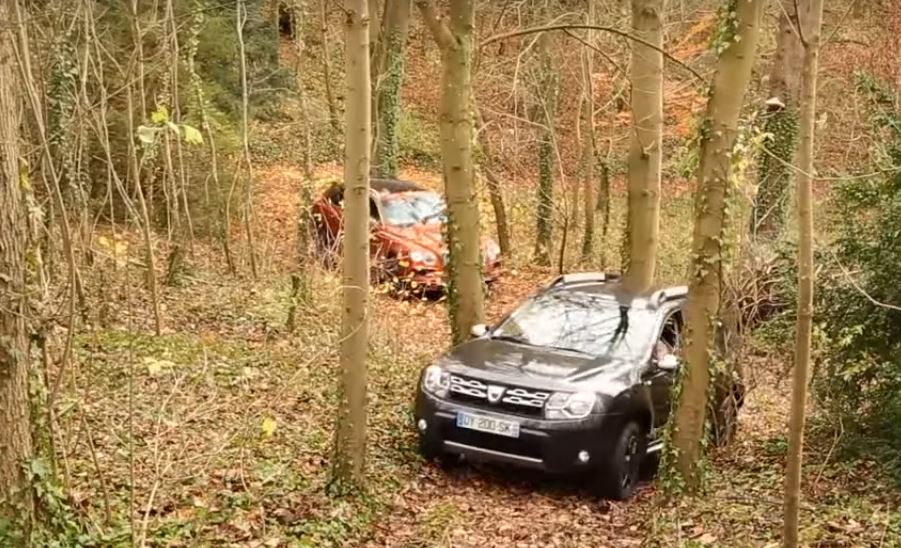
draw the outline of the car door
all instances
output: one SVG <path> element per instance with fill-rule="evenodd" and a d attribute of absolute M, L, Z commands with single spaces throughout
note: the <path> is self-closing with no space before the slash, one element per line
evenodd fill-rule
<path fill-rule="evenodd" d="M 319 235 L 324 241 L 333 251 L 337 249 L 337 245 L 343 226 L 343 187 L 339 185 L 334 185 L 325 194 L 314 206 L 314 217 L 319 231 Z"/>
<path fill-rule="evenodd" d="M 381 219 L 381 211 L 377 199 L 374 195 L 370 195 L 369 202 L 369 214 L 370 252 L 371 262 L 374 268 L 381 269 L 383 260 L 386 252 L 386 242 L 380 233 Z"/>
<path fill-rule="evenodd" d="M 657 357 L 653 353 L 649 370 L 649 381 L 654 412 L 654 427 L 658 428 L 666 424 L 671 413 L 673 388 L 679 371 L 664 369 L 658 366 Z M 669 312 L 662 323 L 655 341 L 655 347 L 658 341 L 666 344 L 670 352 L 681 360 L 682 354 L 682 328 L 684 323 L 681 309 L 676 309 Z"/>

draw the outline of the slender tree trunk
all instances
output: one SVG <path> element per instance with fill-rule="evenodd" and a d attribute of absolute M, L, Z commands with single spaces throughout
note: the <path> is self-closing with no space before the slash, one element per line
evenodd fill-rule
<path fill-rule="evenodd" d="M 597 195 L 595 187 L 596 183 L 597 153 L 594 117 L 595 104 L 592 77 L 594 70 L 594 50 L 583 46 L 580 52 L 582 91 L 580 115 L 581 165 L 583 184 L 583 208 L 585 223 L 582 242 L 581 257 L 582 262 L 589 261 L 594 250 L 595 228 L 595 212 L 597 208 Z M 592 25 L 597 24 L 597 0 L 586 0 L 587 6 L 587 24 Z M 594 31 L 588 30 L 588 43 L 594 45 Z"/>
<path fill-rule="evenodd" d="M 293 39 L 295 48 L 295 76 L 301 113 L 304 144 L 301 161 L 303 168 L 303 178 L 299 190 L 299 204 L 297 232 L 298 267 L 298 286 L 296 294 L 297 301 L 305 303 L 309 301 L 311 296 L 310 285 L 310 267 L 313 257 L 311 252 L 312 236 L 311 231 L 312 225 L 311 208 L 313 201 L 313 187 L 314 183 L 312 155 L 312 131 L 307 94 L 302 79 L 306 46 L 301 29 L 305 13 L 302 0 L 295 0 L 292 9 L 293 27 L 295 31 Z"/>
<path fill-rule="evenodd" d="M 236 30 L 238 38 L 242 96 L 242 147 L 243 165 L 246 175 L 244 203 L 244 226 L 251 272 L 254 279 L 258 278 L 255 244 L 253 232 L 254 217 L 253 196 L 254 174 L 253 165 L 249 143 L 249 94 L 247 78 L 247 69 L 244 38 L 244 28 L 247 17 L 245 0 L 236 0 Z"/>
<path fill-rule="evenodd" d="M 598 157 L 596 171 L 598 174 L 598 189 L 596 201 L 595 212 L 600 214 L 600 232 L 601 240 L 606 243 L 610 222 L 610 183 L 609 168 L 607 162 Z M 608 259 L 607 252 L 608 245 L 602 245 L 600 255 L 600 263 L 601 267 L 606 268 Z"/>
<path fill-rule="evenodd" d="M 345 0 L 344 7 L 346 14 L 345 42 L 346 54 L 346 135 L 344 180 L 345 190 L 345 222 L 343 272 L 343 311 L 340 356 L 341 374 L 340 393 L 335 440 L 332 483 L 341 488 L 359 488 L 364 484 L 366 448 L 366 356 L 368 347 L 369 237 L 369 182 L 371 123 L 371 97 L 369 65 L 368 12 L 367 0 Z"/>
<path fill-rule="evenodd" d="M 785 511 L 783 545 L 787 548 L 798 547 L 798 539 L 805 412 L 811 353 L 814 280 L 812 175 L 814 171 L 814 144 L 818 63 L 824 0 L 811 0 L 806 12 L 801 15 L 803 34 L 805 39 L 802 80 L 798 160 L 800 171 L 798 175 L 798 210 L 799 232 L 798 267 L 799 271 L 796 336 L 796 348 L 790 416 L 789 435 L 785 489 Z"/>
<path fill-rule="evenodd" d="M 534 254 L 535 262 L 540 265 L 551 265 L 551 241 L 553 229 L 554 192 L 553 183 L 553 171 L 555 162 L 554 133 L 555 115 L 559 80 L 552 62 L 549 46 L 550 33 L 543 33 L 538 37 L 539 75 L 536 84 L 536 94 L 539 105 L 536 109 L 535 121 L 541 124 L 538 139 L 538 173 L 536 223 L 536 237 Z"/>
<path fill-rule="evenodd" d="M 785 207 L 792 175 L 791 171 L 787 166 L 793 163 L 798 134 L 798 104 L 803 56 L 803 47 L 797 29 L 799 8 L 803 13 L 807 8 L 810 0 L 778 0 L 781 4 L 779 11 L 779 26 L 776 42 L 776 50 L 770 75 L 770 91 L 764 116 L 765 132 L 771 136 L 765 143 L 765 150 L 761 151 L 758 161 L 758 188 L 751 215 L 751 233 L 764 240 L 770 241 L 778 237 L 784 221 Z"/>
<path fill-rule="evenodd" d="M 633 123 L 628 161 L 628 198 L 629 262 L 623 283 L 633 291 L 643 291 L 651 287 L 655 274 L 659 223 L 663 104 L 663 56 L 661 52 L 663 44 L 662 23 L 664 0 L 632 0 L 632 17 L 633 35 L 659 48 L 655 49 L 632 40 L 631 73 L 632 88 L 631 93 Z"/>
<path fill-rule="evenodd" d="M 14 16 L 13 0 L 0 0 L 0 70 L 0 309 L 0 519 L 22 520 L 21 525 L 28 528 L 33 511 L 32 493 L 22 466 L 33 454 L 29 397 L 29 346 L 26 322 L 27 316 L 26 258 L 28 241 L 27 220 L 19 169 L 20 153 L 19 149 L 20 101 L 19 76 L 14 53 L 15 26 L 10 24 Z"/>
<path fill-rule="evenodd" d="M 397 176 L 398 162 L 398 150 L 397 129 L 400 112 L 400 93 L 404 78 L 404 56 L 409 25 L 411 6 L 411 0 L 387 0 L 383 34 L 380 43 L 382 52 L 375 66 L 377 118 L 378 123 L 375 147 L 375 166 L 379 176 L 393 178 Z"/>
<path fill-rule="evenodd" d="M 432 3 L 428 0 L 415 0 L 425 21 L 442 52 L 442 94 L 440 112 L 440 130 L 444 180 L 448 207 L 447 238 L 450 256 L 448 267 L 449 275 L 448 300 L 453 344 L 467 340 L 472 326 L 484 322 L 484 290 L 481 263 L 478 204 L 475 197 L 472 140 L 472 63 L 474 12 L 472 0 L 456 0 L 451 2 L 449 20 L 446 24 L 438 19 Z"/>
<path fill-rule="evenodd" d="M 328 21 L 328 0 L 321 0 L 320 5 L 320 26 L 322 46 L 323 76 L 323 81 L 330 122 L 332 133 L 329 143 L 335 143 L 341 137 L 341 124 L 339 116 L 337 100 L 336 100 L 332 86 L 331 47 L 330 48 Z M 330 151 L 336 155 L 337 150 Z"/>
<path fill-rule="evenodd" d="M 730 27 L 724 34 L 732 38 L 719 55 L 702 128 L 695 223 L 693 233 L 688 299 L 685 307 L 686 323 L 685 369 L 678 406 L 675 414 L 673 440 L 676 452 L 676 470 L 690 492 L 696 490 L 699 484 L 698 467 L 701 455 L 709 381 L 709 347 L 720 302 L 722 255 L 726 211 L 730 182 L 731 155 L 737 135 L 737 124 L 751 75 L 765 2 L 761 0 L 735 0 L 734 18 L 728 18 L 724 23 Z"/>
<path fill-rule="evenodd" d="M 487 124 L 481 112 L 473 99 L 473 106 L 479 126 L 477 137 L 481 160 L 480 167 L 484 173 L 490 200 L 495 217 L 495 222 L 499 246 L 501 253 L 504 257 L 509 257 L 512 250 L 510 231 L 503 190 L 494 168 L 490 144 L 487 137 Z"/>

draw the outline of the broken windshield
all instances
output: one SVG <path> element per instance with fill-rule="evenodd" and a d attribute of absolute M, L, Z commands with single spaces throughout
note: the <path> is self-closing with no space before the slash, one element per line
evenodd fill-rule
<path fill-rule="evenodd" d="M 383 196 L 381 202 L 384 223 L 394 226 L 410 226 L 421 223 L 430 224 L 443 222 L 445 214 L 445 204 L 438 194 L 431 192 L 405 192 Z"/>

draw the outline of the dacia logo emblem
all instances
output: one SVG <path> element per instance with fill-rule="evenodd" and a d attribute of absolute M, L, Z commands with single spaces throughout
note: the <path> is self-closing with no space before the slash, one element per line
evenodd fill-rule
<path fill-rule="evenodd" d="M 500 400 L 504 393 L 505 389 L 503 386 L 489 385 L 487 393 L 489 403 L 496 403 Z"/>

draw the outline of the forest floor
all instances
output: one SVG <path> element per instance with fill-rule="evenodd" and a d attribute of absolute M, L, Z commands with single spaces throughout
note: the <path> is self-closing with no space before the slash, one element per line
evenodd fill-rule
<path fill-rule="evenodd" d="M 326 491 L 336 385 L 340 290 L 335 273 L 317 269 L 312 276 L 312 298 L 299 307 L 294 332 L 286 330 L 296 197 L 293 171 L 269 172 L 259 197 L 261 275 L 258 281 L 226 275 L 216 252 L 197 245 L 191 273 L 163 292 L 164 334 L 154 337 L 145 293 L 137 289 L 140 272 L 125 263 L 109 265 L 110 277 L 88 283 L 89 299 L 113 304 L 92 309 L 92 324 L 75 338 L 75 373 L 61 404 L 59 448 L 67 455 L 61 462 L 75 506 L 90 519 L 92 533 L 104 545 L 128 545 L 132 540 L 146 546 L 384 546 L 427 547 L 777 546 L 781 524 L 781 501 L 787 406 L 784 353 L 751 357 L 752 387 L 736 442 L 711 456 L 705 492 L 698 497 L 668 500 L 650 483 L 632 500 L 623 503 L 598 500 L 573 483 L 500 469 L 465 466 L 448 472 L 423 462 L 416 453 L 410 408 L 419 370 L 449 345 L 444 303 L 397 299 L 379 291 L 373 292 L 369 370 L 369 492 L 353 498 L 332 498 Z M 832 438 L 817 435 L 808 442 L 804 473 L 803 538 L 808 546 L 901 546 L 901 494 L 880 478 L 878 462 L 838 460 Z M 490 295 L 487 315 L 495 320 L 552 273 L 515 262 Z M 109 235 L 109 241 L 130 241 L 133 235 Z"/>

